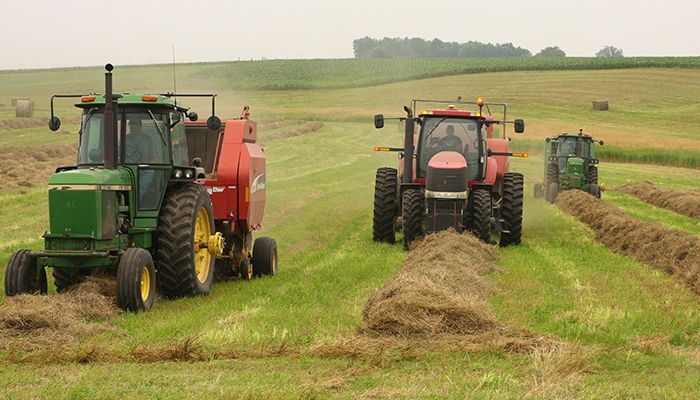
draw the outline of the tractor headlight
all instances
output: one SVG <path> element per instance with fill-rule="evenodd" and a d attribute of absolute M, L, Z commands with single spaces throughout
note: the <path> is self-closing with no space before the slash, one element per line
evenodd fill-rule
<path fill-rule="evenodd" d="M 183 176 L 183 171 L 180 169 L 175 169 L 173 175 L 175 179 L 181 179 Z"/>
<path fill-rule="evenodd" d="M 188 179 L 192 179 L 194 176 L 194 171 L 189 169 L 185 171 L 185 177 Z"/>

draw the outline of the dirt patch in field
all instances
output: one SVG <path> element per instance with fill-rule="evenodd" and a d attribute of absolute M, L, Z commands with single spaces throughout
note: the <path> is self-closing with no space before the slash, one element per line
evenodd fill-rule
<path fill-rule="evenodd" d="M 646 202 L 655 206 L 668 209 L 693 218 L 700 218 L 700 191 L 678 190 L 663 189 L 658 187 L 649 181 L 638 183 L 631 183 L 623 185 L 616 190 L 637 197 Z"/>
<path fill-rule="evenodd" d="M 107 331 L 114 330 L 114 328 L 96 321 L 115 315 L 119 311 L 115 304 L 116 286 L 114 279 L 89 277 L 84 282 L 67 292 L 49 296 L 25 295 L 6 298 L 4 303 L 0 308 L 0 350 L 34 350 L 61 349 L 77 346 L 81 337 Z"/>
<path fill-rule="evenodd" d="M 280 121 L 281 125 L 277 126 L 272 122 L 264 124 L 265 130 L 279 129 L 279 131 L 268 133 L 270 134 L 264 134 L 264 129 L 260 129 L 263 133 L 261 140 L 261 143 L 297 136 L 317 131 L 323 127 L 324 123 L 320 121 L 296 121 L 292 123 L 288 121 Z"/>
<path fill-rule="evenodd" d="M 581 191 L 571 190 L 560 194 L 556 203 L 560 208 L 590 226 L 596 233 L 596 239 L 618 254 L 629 256 L 638 261 L 664 270 L 684 283 L 696 293 L 700 295 L 700 237 L 686 232 L 664 228 L 659 224 L 640 221 L 631 217 L 618 208 Z"/>
<path fill-rule="evenodd" d="M 8 147 L 0 148 L 0 174 L 3 178 L 0 182 L 0 190 L 6 189 L 25 188 L 40 185 L 46 185 L 49 177 L 53 174 L 58 166 L 75 165 L 77 158 L 77 145 L 44 145 L 27 148 L 19 147 Z"/>
<path fill-rule="evenodd" d="M 496 247 L 485 244 L 470 234 L 460 234 L 451 230 L 427 236 L 410 252 L 401 270 L 370 297 L 363 311 L 362 320 L 356 336 L 335 342 L 317 344 L 312 350 L 313 354 L 324 357 L 348 356 L 353 357 L 389 357 L 393 354 L 399 357 L 411 357 L 435 350 L 480 352 L 488 350 L 527 353 L 535 349 L 552 345 L 556 342 L 548 337 L 521 330 L 516 330 L 500 324 L 485 297 L 495 289 L 486 276 L 495 271 L 498 259 Z"/>

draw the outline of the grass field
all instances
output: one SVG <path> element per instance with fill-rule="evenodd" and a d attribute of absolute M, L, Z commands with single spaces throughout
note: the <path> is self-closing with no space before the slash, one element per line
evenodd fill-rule
<path fill-rule="evenodd" d="M 699 105 L 700 69 L 658 69 L 523 71 L 457 75 L 417 80 L 423 72 L 392 72 L 378 77 L 375 70 L 360 63 L 350 76 L 340 71 L 355 69 L 339 61 L 337 73 L 320 62 L 307 61 L 290 75 L 310 87 L 276 87 L 286 70 L 274 64 L 243 73 L 238 65 L 212 64 L 182 66 L 179 85 L 193 91 L 218 90 L 221 114 L 233 117 L 244 103 L 252 106 L 253 117 L 272 120 L 323 120 L 323 127 L 291 136 L 281 135 L 285 128 L 272 126 L 261 135 L 269 162 L 265 233 L 278 239 L 281 267 L 278 277 L 216 284 L 209 297 L 159 302 L 149 313 L 115 316 L 106 322 L 117 330 L 83 338 L 79 352 L 94 349 L 124 356 L 135 349 L 164 348 L 191 337 L 206 355 L 226 348 L 229 358 L 194 362 L 91 362 L 17 361 L 18 352 L 1 352 L 0 397 L 15 398 L 490 398 L 694 398 L 700 390 L 700 308 L 697 295 L 665 273 L 613 253 L 595 241 L 592 231 L 554 206 L 532 198 L 532 183 L 543 174 L 541 156 L 512 160 L 512 167 L 526 175 L 524 244 L 500 250 L 500 271 L 490 277 L 498 290 L 489 299 L 499 321 L 566 343 L 576 351 L 538 351 L 527 354 L 436 350 L 415 354 L 385 352 L 371 357 L 320 357 L 314 353 L 315 346 L 354 337 L 367 297 L 396 273 L 405 257 L 399 246 L 380 245 L 371 242 L 371 205 L 375 167 L 397 163 L 395 156 L 370 152 L 373 145 L 399 145 L 400 135 L 397 129 L 373 130 L 370 117 L 374 112 L 395 113 L 412 97 L 449 97 L 477 95 L 511 104 L 510 115 L 527 118 L 526 135 L 513 137 L 512 147 L 536 148 L 544 137 L 562 130 L 586 129 L 621 151 L 700 154 Z M 24 187 L 0 187 L 0 271 L 11 252 L 20 247 L 40 248 L 40 236 L 47 225 L 46 190 L 41 184 Z M 101 90 L 101 72 L 91 69 L 0 73 L 0 104 L 25 93 L 38 101 L 39 114 L 47 111 L 46 97 L 53 91 Z M 610 187 L 646 179 L 666 188 L 697 189 L 700 185 L 699 169 L 628 163 L 601 163 L 601 179 Z M 654 207 L 626 195 L 610 191 L 603 197 L 636 218 L 699 235 L 698 221 Z M 52 134 L 41 128 L 0 131 L 0 150 L 68 146 L 76 140 L 75 126 L 67 125 L 65 134 Z M 122 91 L 161 91 L 170 84 L 169 66 L 117 68 L 115 81 Z M 613 107 L 607 114 L 590 111 L 590 100 L 607 98 Z M 0 162 L 0 174 L 15 169 L 23 154 L 14 152 L 15 160 Z M 65 120 L 75 115 L 64 103 L 59 109 Z M 677 164 L 675 158 L 650 162 Z"/>

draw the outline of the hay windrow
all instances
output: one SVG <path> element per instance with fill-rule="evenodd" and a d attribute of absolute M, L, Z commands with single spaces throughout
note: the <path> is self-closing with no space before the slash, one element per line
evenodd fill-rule
<path fill-rule="evenodd" d="M 119 313 L 115 300 L 116 286 L 113 279 L 105 278 L 89 277 L 86 281 L 68 292 L 48 296 L 26 295 L 6 298 L 4 303 L 0 308 L 0 350 L 25 350 L 32 351 L 46 349 L 73 347 L 79 344 L 81 337 L 115 329 L 99 321 Z"/>
<path fill-rule="evenodd" d="M 686 216 L 700 219 L 700 191 L 662 189 L 648 181 L 638 183 L 631 183 L 623 185 L 616 190 L 636 197 L 648 203 L 658 207 L 665 208 Z"/>
<path fill-rule="evenodd" d="M 39 185 L 46 185 L 50 176 L 54 173 L 57 166 L 64 165 L 75 165 L 77 158 L 77 145 L 45 145 L 28 148 L 24 147 L 5 147 L 0 149 L 0 175 L 4 176 L 0 184 L 0 189 L 9 189 L 29 187 Z M 18 167 L 18 165 L 32 166 L 30 167 Z"/>
<path fill-rule="evenodd" d="M 700 295 L 700 237 L 686 232 L 666 228 L 655 223 L 639 221 L 631 217 L 618 208 L 581 191 L 571 190 L 560 194 L 556 203 L 562 210 L 572 215 L 591 227 L 596 233 L 596 239 L 618 254 L 629 256 L 638 261 L 663 270 L 672 275 L 684 283 L 696 293 Z"/>
<path fill-rule="evenodd" d="M 264 143 L 277 140 L 301 135 L 314 132 L 322 128 L 325 124 L 321 121 L 300 121 L 296 124 L 289 124 L 282 120 L 282 125 L 277 126 L 273 123 L 269 123 L 265 125 L 266 130 L 277 129 L 281 129 L 281 131 L 267 134 L 262 137 L 260 141 Z M 283 129 L 279 128 L 283 126 Z"/>

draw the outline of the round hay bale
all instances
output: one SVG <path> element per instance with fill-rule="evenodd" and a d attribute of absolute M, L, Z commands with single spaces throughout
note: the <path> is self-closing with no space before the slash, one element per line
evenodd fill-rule
<path fill-rule="evenodd" d="M 18 99 L 19 100 L 29 100 L 28 98 L 22 97 L 15 97 L 11 98 L 11 105 L 12 107 L 16 107 Z"/>
<path fill-rule="evenodd" d="M 609 110 L 609 106 L 608 101 L 593 101 L 593 110 L 600 111 L 607 111 Z"/>
<path fill-rule="evenodd" d="M 17 118 L 32 118 L 34 114 L 34 102 L 30 100 L 17 100 L 15 109 Z"/>

